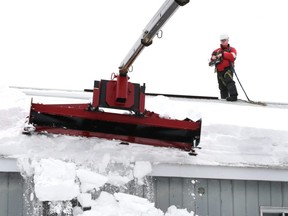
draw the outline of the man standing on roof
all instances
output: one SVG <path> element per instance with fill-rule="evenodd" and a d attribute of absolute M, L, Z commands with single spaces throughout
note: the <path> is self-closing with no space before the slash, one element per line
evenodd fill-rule
<path fill-rule="evenodd" d="M 225 99 L 228 101 L 237 101 L 237 95 L 238 97 L 237 89 L 235 83 L 233 79 L 233 71 L 230 67 L 234 67 L 234 62 L 236 58 L 237 53 L 235 48 L 230 46 L 229 42 L 229 38 L 227 34 L 223 34 L 221 35 L 220 36 L 220 43 L 221 41 L 220 48 L 219 48 L 213 51 L 209 64 L 209 66 L 211 66 L 215 65 L 215 72 L 217 72 L 217 76 L 221 99 Z"/>

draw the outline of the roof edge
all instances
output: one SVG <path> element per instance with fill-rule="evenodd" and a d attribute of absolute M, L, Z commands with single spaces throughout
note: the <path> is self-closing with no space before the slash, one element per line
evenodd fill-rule
<path fill-rule="evenodd" d="M 172 177 L 193 178 L 216 179 L 242 180 L 247 180 L 270 181 L 279 181 L 284 182 L 288 181 L 288 169 L 279 168 L 249 167 L 218 166 L 204 165 L 170 164 L 156 164 L 158 165 L 153 165 L 152 172 L 148 175 L 152 176 L 165 177 Z M 0 172 L 21 172 L 17 164 L 17 159 L 13 158 L 0 158 Z"/>
<path fill-rule="evenodd" d="M 288 170 L 284 169 L 256 167 L 244 167 L 222 166 L 200 165 L 192 165 L 170 164 L 158 164 L 153 166 L 152 172 L 149 174 L 150 176 L 169 177 L 197 178 L 214 179 L 244 180 L 274 181 L 288 181 Z"/>
<path fill-rule="evenodd" d="M 18 166 L 17 165 L 17 159 L 13 158 L 0 158 L 0 172 L 20 172 L 20 170 Z"/>

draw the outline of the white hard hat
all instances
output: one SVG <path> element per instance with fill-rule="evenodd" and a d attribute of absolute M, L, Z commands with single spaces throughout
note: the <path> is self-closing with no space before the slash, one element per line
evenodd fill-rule
<path fill-rule="evenodd" d="M 219 40 L 226 40 L 224 39 L 228 40 L 229 38 L 229 36 L 225 33 L 223 34 L 221 34 L 219 38 L 221 39 Z"/>

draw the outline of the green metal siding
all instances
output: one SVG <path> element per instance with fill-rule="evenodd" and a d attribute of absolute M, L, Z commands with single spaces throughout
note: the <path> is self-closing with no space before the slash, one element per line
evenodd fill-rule
<path fill-rule="evenodd" d="M 6 173 L 0 172 L 0 216 L 19 216 L 23 215 L 24 210 L 23 205 L 23 180 L 20 174 L 18 173 Z"/>
<path fill-rule="evenodd" d="M 282 182 L 256 181 L 239 180 L 195 179 L 171 177 L 154 177 L 153 182 L 155 190 L 155 205 L 165 212 L 169 206 L 174 205 L 180 208 L 185 208 L 189 211 L 193 211 L 200 216 L 243 216 L 260 215 L 260 206 L 288 207 L 288 182 Z"/>
<path fill-rule="evenodd" d="M 255 216 L 260 215 L 260 206 L 288 207 L 288 182 L 282 182 L 257 181 L 239 180 L 207 179 L 198 179 L 174 177 L 147 177 L 145 185 L 140 186 L 135 182 L 130 182 L 130 186 L 122 192 L 129 192 L 132 194 L 145 197 L 154 202 L 156 206 L 166 212 L 169 206 L 174 205 L 179 208 L 185 208 L 189 211 L 193 211 L 200 216 Z M 12 216 L 41 215 L 42 207 L 33 195 L 33 179 L 28 179 L 24 180 L 19 173 L 8 173 L 0 172 L 0 216 Z"/>

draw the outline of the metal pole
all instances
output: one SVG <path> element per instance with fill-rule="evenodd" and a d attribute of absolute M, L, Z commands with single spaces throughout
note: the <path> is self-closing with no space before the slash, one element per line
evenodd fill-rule
<path fill-rule="evenodd" d="M 244 93 L 246 97 L 249 102 L 251 101 L 245 91 L 239 79 L 235 70 L 233 66 L 231 64 L 231 69 L 232 71 L 235 75 Z"/>

